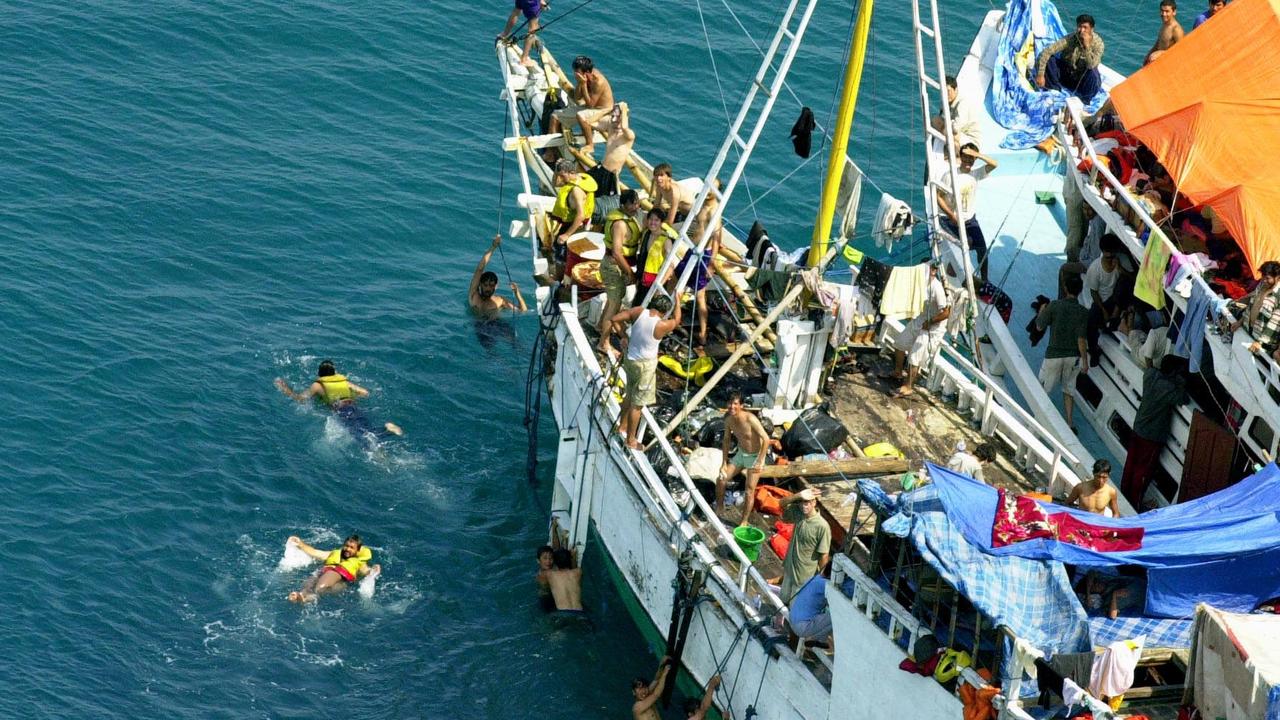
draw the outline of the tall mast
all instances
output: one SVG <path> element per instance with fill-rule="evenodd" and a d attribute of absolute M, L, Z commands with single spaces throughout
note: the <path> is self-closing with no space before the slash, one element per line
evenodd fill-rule
<path fill-rule="evenodd" d="M 850 133 L 860 86 L 871 22 L 874 0 L 861 0 L 853 37 L 853 47 L 845 67 L 839 111 L 831 146 L 827 169 L 807 262 L 810 267 L 819 265 L 826 252 L 845 164 Z"/>

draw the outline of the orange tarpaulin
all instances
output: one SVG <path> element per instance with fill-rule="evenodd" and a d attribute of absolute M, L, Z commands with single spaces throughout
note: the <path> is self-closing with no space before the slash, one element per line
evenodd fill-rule
<path fill-rule="evenodd" d="M 1269 260 L 1280 260 L 1280 0 L 1236 0 L 1155 60 L 1113 89 L 1111 96 L 1127 130 L 1143 141 L 1157 156 L 1178 184 L 1179 191 L 1198 203 L 1210 205 L 1239 244 L 1252 269 Z"/>

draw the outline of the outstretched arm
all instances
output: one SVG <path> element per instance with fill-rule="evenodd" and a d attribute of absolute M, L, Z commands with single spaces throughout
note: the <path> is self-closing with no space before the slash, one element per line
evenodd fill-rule
<path fill-rule="evenodd" d="M 287 541 L 292 543 L 309 556 L 317 560 L 325 560 L 329 554 L 310 545 L 304 542 L 298 536 L 290 536 Z"/>
<path fill-rule="evenodd" d="M 671 663 L 670 658 L 664 656 L 654 681 L 650 685 L 648 695 L 642 700 L 637 701 L 633 707 L 633 712 L 637 715 L 652 708 L 661 697 Z"/>
<path fill-rule="evenodd" d="M 689 717 L 689 720 L 704 720 L 706 714 L 712 706 L 715 692 L 721 681 L 721 677 L 718 673 L 709 681 L 703 697 L 697 711 Z"/>
<path fill-rule="evenodd" d="M 348 381 L 348 385 L 355 394 L 360 397 L 365 397 L 369 396 L 370 392 L 366 389 L 352 382 Z"/>
<path fill-rule="evenodd" d="M 523 313 L 529 311 L 525 300 L 522 296 L 516 282 L 511 282 L 510 287 L 518 304 L 518 312 Z M 513 305 L 513 310 L 517 310 L 516 309 Z"/>
<path fill-rule="evenodd" d="M 274 382 L 275 386 L 284 394 L 299 403 L 304 403 L 322 391 L 322 386 L 317 382 L 313 382 L 306 390 L 301 393 L 295 391 L 281 378 L 276 378 Z"/>
<path fill-rule="evenodd" d="M 494 250 L 498 248 L 501 243 L 501 234 L 495 234 L 494 238 L 490 247 L 483 255 L 475 269 L 469 287 L 468 293 L 470 298 L 476 294 L 480 278 L 491 259 Z"/>

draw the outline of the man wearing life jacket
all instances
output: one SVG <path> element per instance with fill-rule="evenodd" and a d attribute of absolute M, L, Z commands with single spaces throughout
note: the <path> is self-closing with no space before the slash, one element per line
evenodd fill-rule
<path fill-rule="evenodd" d="M 501 234 L 496 234 L 490 247 L 484 254 L 473 273 L 468 293 L 468 303 L 471 310 L 483 319 L 496 319 L 503 309 L 515 312 L 526 312 L 528 308 L 515 282 L 511 282 L 510 286 L 518 305 L 504 297 L 495 293 L 498 280 L 497 274 L 485 269 L 490 261 L 493 253 L 501 244 Z"/>
<path fill-rule="evenodd" d="M 300 403 L 306 403 L 314 398 L 331 409 L 342 423 L 358 439 L 372 445 L 390 435 L 403 436 L 403 430 L 394 423 L 386 422 L 383 429 L 375 428 L 355 403 L 356 399 L 369 396 L 368 391 L 337 372 L 331 360 L 324 360 L 318 367 L 316 380 L 302 393 L 295 392 L 282 378 L 276 378 L 275 385 L 282 393 Z"/>
<path fill-rule="evenodd" d="M 368 565 L 372 558 L 371 550 L 363 546 L 359 535 L 353 534 L 346 539 L 341 547 L 327 552 L 308 545 L 295 535 L 288 538 L 288 542 L 293 544 L 309 556 L 324 563 L 323 567 L 306 581 L 300 590 L 291 592 L 288 597 L 289 601 L 299 603 L 311 602 L 317 599 L 319 594 L 336 592 L 373 572 L 380 572 L 380 565 Z"/>
<path fill-rule="evenodd" d="M 605 288 L 606 300 L 598 328 L 600 334 L 598 348 L 602 353 L 611 354 L 610 336 L 609 329 L 613 316 L 619 309 L 625 299 L 627 287 L 635 282 L 634 266 L 641 237 L 641 230 L 634 216 L 639 209 L 639 199 L 635 190 L 627 189 L 622 192 L 620 198 L 621 206 L 609 212 L 605 221 L 605 240 L 608 245 L 608 251 L 600 264 L 600 274 Z"/>
<path fill-rule="evenodd" d="M 556 200 L 550 215 L 559 223 L 554 233 L 553 253 L 556 261 L 563 263 L 567 256 L 566 239 L 580 231 L 589 229 L 589 223 L 594 207 L 594 195 L 597 188 L 596 181 L 584 173 L 578 172 L 578 166 L 573 160 L 561 159 L 557 162 L 554 180 L 556 188 Z"/>

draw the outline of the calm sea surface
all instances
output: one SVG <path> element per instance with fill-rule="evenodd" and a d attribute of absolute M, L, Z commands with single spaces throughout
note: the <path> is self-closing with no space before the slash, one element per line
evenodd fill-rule
<path fill-rule="evenodd" d="M 500 134 L 504 118 L 491 42 L 510 7 L 502 2 L 89 2 L 0 2 L 0 359 L 6 420 L 0 439 L 0 520 L 6 580 L 0 587 L 1 718 L 397 718 L 626 717 L 630 676 L 653 673 L 654 660 L 599 563 L 589 560 L 585 591 L 596 629 L 558 626 L 534 608 L 531 551 L 541 541 L 546 492 L 524 482 L 523 381 L 536 321 L 518 318 L 509 337 L 483 346 L 462 306 L 471 269 L 497 227 Z M 702 174 L 727 123 L 695 3 L 597 1 L 550 27 L 545 37 L 563 59 L 590 53 L 632 107 L 641 150 L 687 174 Z M 856 156 L 886 190 L 910 197 L 919 172 L 906 3 L 882 2 L 854 140 Z M 385 571 L 372 601 L 347 594 L 302 610 L 283 600 L 302 575 L 276 571 L 285 537 L 295 533 L 329 548 L 354 529 L 365 537 Z M 368 456 L 320 412 L 288 403 L 270 384 L 278 375 L 301 387 L 326 356 L 373 393 L 364 407 L 405 427 L 407 437 L 376 458 Z M 798 62 L 793 87 L 826 125 L 852 9 L 834 4 L 821 8 Z M 813 161 L 756 207 L 777 240 L 789 248 L 805 242 L 821 162 Z M 738 99 L 756 53 L 723 5 L 702 1 L 729 107 Z M 1094 10 L 1112 62 L 1131 72 L 1156 27 L 1155 7 L 1124 2 L 1116 17 Z M 797 166 L 786 134 L 800 106 L 783 97 L 736 211 Z M 949 61 L 959 60 L 988 4 L 947 2 Z M 734 3 L 743 23 L 761 43 L 779 5 Z M 507 257 L 515 279 L 528 288 L 528 261 L 512 246 Z M 552 443 L 543 436 L 544 475 L 551 469 Z M 557 0 L 547 19 L 574 7 Z"/>

